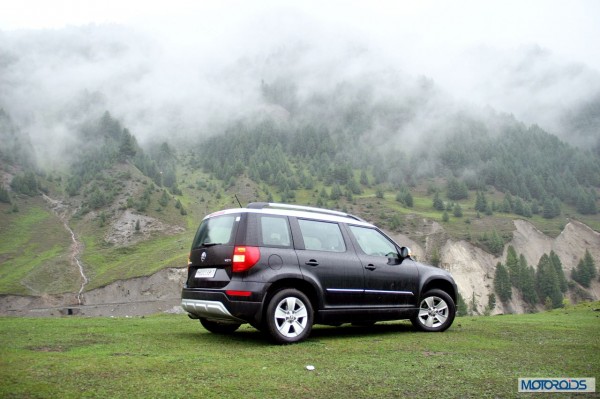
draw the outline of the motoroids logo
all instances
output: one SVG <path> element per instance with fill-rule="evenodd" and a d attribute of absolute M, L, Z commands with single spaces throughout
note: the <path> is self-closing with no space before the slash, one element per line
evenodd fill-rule
<path fill-rule="evenodd" d="M 518 392 L 579 392 L 583 393 L 588 392 L 595 392 L 595 378 L 518 378 Z"/>

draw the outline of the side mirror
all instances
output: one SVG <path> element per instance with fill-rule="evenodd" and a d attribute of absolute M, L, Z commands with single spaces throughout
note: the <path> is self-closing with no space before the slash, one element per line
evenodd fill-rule
<path fill-rule="evenodd" d="M 410 248 L 406 247 L 401 247 L 400 252 L 400 256 L 402 259 L 411 258 L 412 260 L 412 254 Z"/>

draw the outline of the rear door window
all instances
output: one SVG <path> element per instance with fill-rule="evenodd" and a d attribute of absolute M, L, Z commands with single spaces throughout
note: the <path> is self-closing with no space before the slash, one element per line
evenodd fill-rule
<path fill-rule="evenodd" d="M 261 246 L 290 247 L 292 242 L 288 221 L 287 217 L 271 216 L 266 216 L 264 215 L 259 217 L 260 221 L 259 225 L 260 227 Z"/>
<path fill-rule="evenodd" d="M 313 250 L 333 252 L 346 252 L 346 247 L 339 225 L 336 223 L 302 219 L 298 219 L 298 221 L 305 247 L 308 250 Z"/>
<path fill-rule="evenodd" d="M 206 218 L 201 224 L 196 234 L 193 244 L 193 248 L 222 244 L 232 244 L 234 237 L 234 227 L 240 219 L 240 214 L 229 214 Z"/>

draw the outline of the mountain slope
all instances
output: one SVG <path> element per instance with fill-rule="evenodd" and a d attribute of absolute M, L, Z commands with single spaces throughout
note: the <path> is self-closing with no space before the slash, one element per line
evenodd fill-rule
<path fill-rule="evenodd" d="M 105 95 L 96 81 L 74 89 L 78 93 L 54 108 L 37 104 L 38 119 L 19 118 L 23 126 L 12 120 L 9 111 L 0 112 L 0 137 L 10 144 L 2 147 L 0 204 L 1 240 L 0 286 L 5 294 L 35 295 L 76 293 L 83 286 L 86 293 L 120 280 L 149 275 L 168 267 L 184 267 L 189 243 L 200 218 L 210 212 L 242 203 L 260 200 L 288 202 L 346 210 L 374 222 L 393 234 L 401 234 L 422 248 L 420 259 L 449 268 L 460 265 L 461 291 L 466 300 L 476 290 L 491 284 L 498 261 L 502 261 L 524 219 L 547 237 L 537 241 L 554 240 L 572 220 L 579 220 L 599 232 L 598 195 L 600 188 L 600 159 L 597 152 L 569 145 L 536 125 L 528 126 L 512 116 L 456 102 L 428 77 L 414 78 L 384 64 L 365 68 L 362 51 L 349 51 L 347 58 L 322 64 L 311 59 L 311 46 L 290 47 L 265 57 L 236 62 L 211 78 L 224 82 L 233 75 L 242 77 L 226 85 L 240 108 L 224 106 L 212 115 L 202 107 L 203 122 L 190 125 L 181 119 L 200 110 L 197 102 L 139 110 L 125 101 L 152 73 L 142 67 L 116 77 L 105 71 L 106 80 L 123 85 L 123 92 L 110 87 Z M 130 60 L 132 48 L 112 38 L 97 38 L 103 45 L 96 46 L 82 37 L 65 42 L 63 51 L 73 59 L 72 68 L 93 69 Z M 25 39 L 23 54 L 11 46 L 13 57 L 0 67 L 18 77 L 13 87 L 35 87 L 36 81 L 28 81 L 37 65 L 21 70 L 24 62 L 35 55 L 34 35 Z M 565 246 L 549 244 L 542 247 L 563 253 L 566 272 L 586 251 L 569 252 Z M 0 97 L 18 115 L 24 115 L 19 90 L 10 90 Z M 542 254 L 513 243 L 531 266 L 536 266 Z M 594 101 L 580 112 L 587 117 L 586 132 L 594 131 Z M 148 112 L 160 119 L 161 134 L 147 125 Z M 492 290 L 491 286 L 476 293 L 480 306 Z M 47 50 L 40 57 L 62 64 Z M 84 275 L 78 272 L 77 262 L 83 263 Z M 146 43 L 152 55 L 160 52 Z M 50 139 L 56 131 L 63 140 Z M 595 248 L 589 239 L 585 249 Z M 125 123 L 131 120 L 136 132 Z M 467 278 L 472 267 L 474 280 Z"/>

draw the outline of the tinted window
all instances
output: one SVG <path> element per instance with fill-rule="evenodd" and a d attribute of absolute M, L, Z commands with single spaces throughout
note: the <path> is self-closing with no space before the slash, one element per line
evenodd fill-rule
<path fill-rule="evenodd" d="M 379 256 L 385 256 L 390 253 L 397 253 L 397 250 L 394 244 L 378 231 L 374 229 L 355 226 L 349 226 L 351 231 L 363 252 L 368 255 Z"/>
<path fill-rule="evenodd" d="M 267 216 L 260 216 L 260 224 L 262 240 L 262 245 L 267 246 L 284 246 L 289 247 L 291 244 L 291 238 L 289 230 L 287 218 L 283 217 Z"/>
<path fill-rule="evenodd" d="M 315 250 L 337 252 L 345 252 L 346 248 L 340 228 L 338 224 L 325 222 L 298 219 L 298 220 L 306 250 Z"/>
<path fill-rule="evenodd" d="M 213 217 L 203 220 L 196 234 L 193 245 L 193 248 L 210 244 L 214 245 L 217 244 L 230 244 L 233 239 L 234 226 L 236 221 L 239 221 L 240 216 L 236 214 L 226 215 Z"/>

